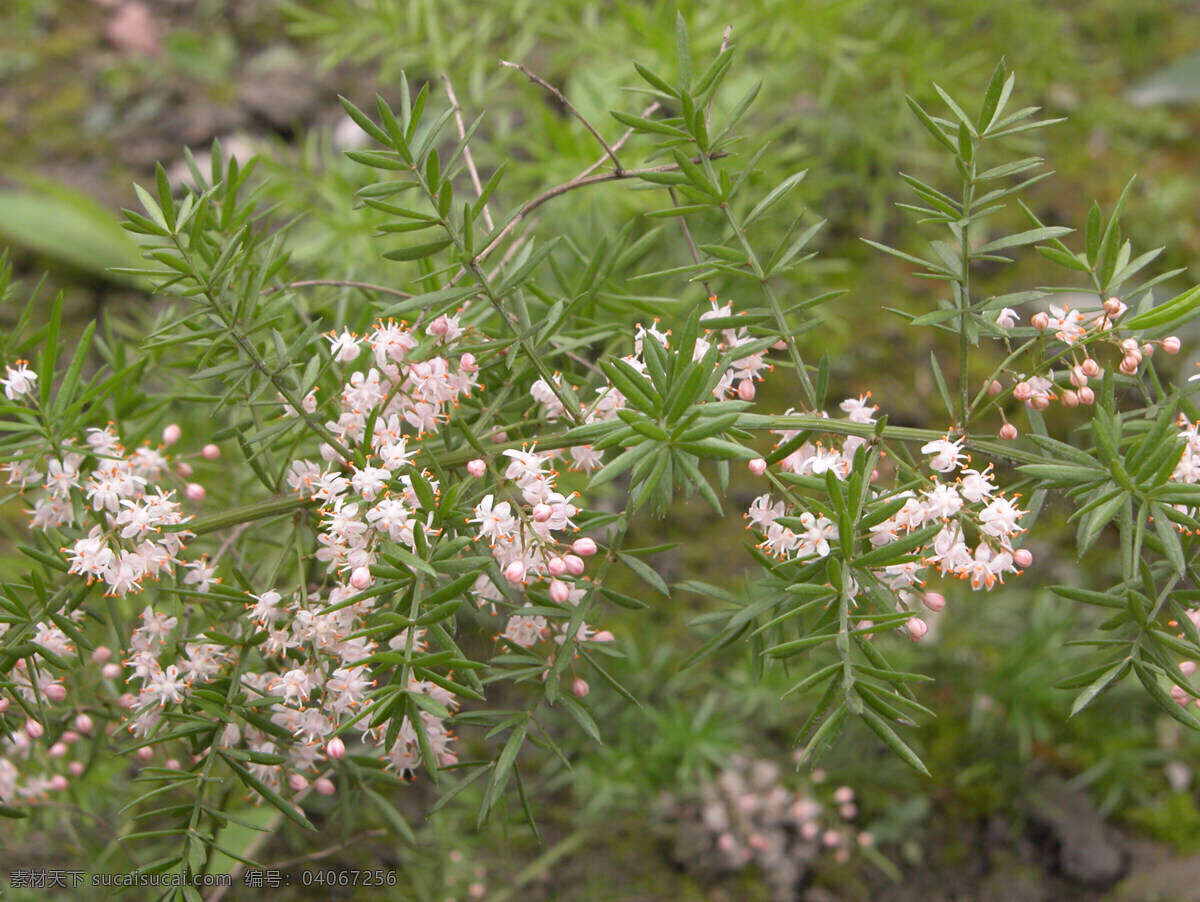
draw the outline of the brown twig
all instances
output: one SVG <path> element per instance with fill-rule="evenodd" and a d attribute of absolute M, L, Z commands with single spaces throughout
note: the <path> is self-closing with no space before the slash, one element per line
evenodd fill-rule
<path fill-rule="evenodd" d="M 682 233 L 691 255 L 695 263 L 699 264 L 700 260 L 692 237 L 684 216 L 681 215 L 676 217 L 680 225 Z M 707 297 L 711 298 L 715 297 L 708 280 L 704 278 L 702 285 L 706 292 Z M 679 205 L 674 187 L 668 189 L 673 206 L 678 207 Z"/>
<path fill-rule="evenodd" d="M 611 159 L 617 173 L 623 172 L 623 168 L 616 155 L 615 151 L 599 133 L 595 127 L 575 108 L 560 90 L 547 82 L 522 64 L 501 60 L 500 65 L 516 69 L 526 75 L 529 79 L 554 95 L 575 118 L 577 118 L 601 145 L 609 159 Z"/>
<path fill-rule="evenodd" d="M 447 94 L 452 106 L 460 140 L 466 139 L 465 126 L 460 106 L 453 89 L 451 81 L 447 73 L 443 72 L 441 75 Z M 463 152 L 463 158 L 477 195 L 482 198 L 483 188 L 469 146 L 464 145 Z M 485 202 L 482 212 L 483 218 L 489 232 L 493 230 L 494 226 L 488 205 Z"/>

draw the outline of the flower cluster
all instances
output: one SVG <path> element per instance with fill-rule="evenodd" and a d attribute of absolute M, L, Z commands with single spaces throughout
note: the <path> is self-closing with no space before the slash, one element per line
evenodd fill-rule
<path fill-rule="evenodd" d="M 973 590 L 988 589 L 1033 561 L 1029 552 L 1012 544 L 1024 531 L 1019 522 L 1025 511 L 995 486 L 991 465 L 981 470 L 970 468 L 962 439 L 945 438 L 924 444 L 921 452 L 929 456 L 928 466 L 936 475 L 920 488 L 888 493 L 872 492 L 873 502 L 901 504 L 893 514 L 869 527 L 869 542 L 874 548 L 885 546 L 934 523 L 942 526 L 928 543 L 913 553 L 920 559 L 871 569 L 878 583 L 896 594 L 902 610 L 913 610 L 930 571 L 970 581 Z M 751 527 L 763 537 L 758 547 L 776 558 L 790 560 L 820 559 L 829 556 L 838 530 L 833 520 L 819 512 L 789 510 L 789 504 L 765 494 L 756 497 L 745 516 Z M 838 449 L 807 441 L 780 462 L 783 472 L 811 476 L 829 472 L 842 481 L 849 475 L 853 452 L 863 440 L 849 436 Z M 875 409 L 864 397 L 846 400 L 841 406 L 851 421 L 873 423 Z M 907 625 L 915 640 L 925 633 L 925 624 L 915 617 Z M 924 593 L 925 606 L 937 610 L 944 602 L 940 594 Z M 799 432 L 780 431 L 783 444 L 793 439 Z M 861 587 L 851 579 L 851 596 L 861 594 Z"/>
<path fill-rule="evenodd" d="M 88 428 L 84 448 L 70 440 L 51 454 L 17 458 L 2 467 L 8 474 L 7 483 L 23 490 L 36 485 L 33 507 L 26 512 L 34 529 L 67 531 L 80 537 L 62 550 L 69 562 L 69 572 L 106 585 L 108 595 L 119 596 L 142 591 L 144 581 L 173 571 L 191 534 L 180 527 L 187 521 L 172 489 L 164 490 L 162 482 L 173 478 L 191 499 L 203 498 L 203 486 L 183 482 L 192 469 L 184 462 L 174 473 L 164 452 L 167 442 L 155 449 L 146 444 L 127 454 L 114 428 Z"/>

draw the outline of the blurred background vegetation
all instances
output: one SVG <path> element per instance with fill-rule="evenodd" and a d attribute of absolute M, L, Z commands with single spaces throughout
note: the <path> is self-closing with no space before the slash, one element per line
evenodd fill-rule
<path fill-rule="evenodd" d="M 830 352 L 834 399 L 870 390 L 892 422 L 941 428 L 925 361 L 931 341 L 881 309 L 932 310 L 938 289 L 860 242 L 861 236 L 912 251 L 916 247 L 902 170 L 937 184 L 946 177 L 903 95 L 939 109 L 933 82 L 974 103 L 1001 56 L 1017 76 L 1015 102 L 1067 120 L 1014 146 L 1044 157 L 1055 175 L 1032 188 L 1025 200 L 1046 224 L 1081 227 L 1093 198 L 1109 209 L 1131 176 L 1137 176 L 1122 222 L 1136 252 L 1166 244 L 1159 271 L 1185 266 L 1191 284 L 1199 280 L 1200 14 L 1191 0 L 1070 0 L 1054 3 L 959 0 L 734 0 L 720 5 L 642 0 L 503 0 L 8 0 L 0 14 L 0 236 L 25 287 L 0 312 L 3 329 L 45 272 L 44 299 L 63 289 L 78 324 L 107 314 L 114 336 L 131 335 L 159 313 L 151 296 L 106 268 L 137 264 L 136 246 L 116 225 L 118 207 L 136 207 L 133 182 L 149 183 L 157 161 L 181 179 L 184 146 L 201 157 L 215 138 L 245 161 L 255 152 L 279 221 L 293 220 L 293 266 L 310 278 L 347 278 L 388 284 L 389 270 L 372 235 L 378 214 L 354 207 L 353 192 L 372 177 L 339 153 L 353 137 L 335 95 L 368 104 L 376 91 L 394 104 L 399 76 L 434 85 L 432 105 L 448 107 L 442 76 L 447 74 L 468 120 L 485 113 L 472 149 L 483 176 L 511 160 L 497 203 L 505 209 L 580 172 L 599 156 L 595 141 L 552 98 L 498 60 L 518 60 L 558 87 L 612 141 L 623 131 L 606 110 L 641 111 L 631 59 L 661 71 L 673 65 L 675 9 L 683 8 L 698 58 L 715 55 L 728 24 L 738 51 L 727 94 L 734 98 L 762 80 L 758 101 L 743 124 L 748 154 L 769 140 L 759 184 L 769 186 L 801 167 L 810 174 L 794 197 L 826 223 L 816 259 L 780 292 L 799 298 L 845 288 L 811 341 Z M 1065 516 L 1051 507 L 1040 520 L 1033 569 L 1006 590 L 980 597 L 950 586 L 948 613 L 896 665 L 934 676 L 921 701 L 937 711 L 916 740 L 934 777 L 916 777 L 863 731 L 848 731 L 825 764 L 827 783 L 857 790 L 856 829 L 870 831 L 880 851 L 818 866 L 807 899 L 939 899 L 960 884 L 976 894 L 1010 852 L 1019 863 L 1037 787 L 1056 776 L 1126 831 L 1138 862 L 1150 839 L 1184 862 L 1197 845 L 1199 744 L 1129 687 L 1119 687 L 1082 715 L 1067 722 L 1071 694 L 1051 687 L 1071 670 L 1069 640 L 1088 628 L 1087 615 L 1043 588 L 1108 571 L 1103 547 L 1081 562 L 1058 539 Z M 351 843 L 350 826 L 329 821 L 327 865 L 404 867 L 405 895 L 422 899 L 469 898 L 476 882 L 487 898 L 769 898 L 753 868 L 715 880 L 698 876 L 646 836 L 667 801 L 691 798 L 737 753 L 782 763 L 787 785 L 808 784 L 788 768 L 792 740 L 807 711 L 778 672 L 755 682 L 746 659 L 729 654 L 680 674 L 678 665 L 706 636 L 691 624 L 708 602 L 681 590 L 668 599 L 631 584 L 651 609 L 616 614 L 627 657 L 612 666 L 642 704 L 634 708 L 599 684 L 589 699 L 608 731 L 601 747 L 562 725 L 570 772 L 551 754 L 524 766 L 538 837 L 515 810 L 476 831 L 469 790 L 426 822 L 431 790 L 417 783 L 405 803 L 418 844 L 376 835 Z M 679 544 L 650 558 L 670 584 L 693 578 L 736 592 L 746 569 L 741 523 L 683 503 L 665 522 L 645 523 L 633 545 Z M 534 234 L 564 234 L 584 248 L 660 202 L 620 189 L 568 194 L 542 210 Z M 0 825 L 8 841 L 0 861 L 78 842 L 79 816 L 65 809 L 29 826 Z M 982 275 L 988 295 L 1031 287 L 1050 277 L 1043 261 L 1033 256 Z M 283 829 L 259 855 L 291 865 L 315 851 Z M 1091 898 L 1086 890 L 1038 872 L 1050 898 Z M 335 318 L 354 297 L 330 288 L 311 303 Z M 788 387 L 770 382 L 759 397 L 765 411 L 789 407 Z M 651 279 L 639 317 L 682 286 Z M 749 479 L 733 482 L 731 509 L 744 508 L 754 493 Z M 686 255 L 678 231 L 665 226 L 662 239 L 681 263 Z M 1113 898 L 1149 898 L 1128 878 Z M 904 888 L 891 882 L 899 873 L 927 875 Z M 355 830 L 384 828 L 367 817 Z"/>

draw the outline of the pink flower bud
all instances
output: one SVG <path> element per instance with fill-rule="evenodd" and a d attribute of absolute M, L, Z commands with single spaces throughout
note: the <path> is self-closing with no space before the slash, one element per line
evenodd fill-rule
<path fill-rule="evenodd" d="M 50 778 L 49 785 L 49 789 L 56 791 L 62 791 L 66 790 L 69 784 L 65 776 L 57 774 Z"/>
<path fill-rule="evenodd" d="M 526 570 L 524 563 L 519 561 L 514 561 L 507 565 L 504 572 L 505 577 L 511 584 L 518 584 L 522 582 L 524 578 Z"/>
<path fill-rule="evenodd" d="M 481 459 L 473 459 L 467 463 L 466 467 L 469 474 L 475 478 L 480 478 L 484 476 L 486 472 L 486 463 Z"/>
<path fill-rule="evenodd" d="M 552 601 L 558 604 L 562 604 L 568 600 L 570 595 L 570 588 L 568 584 L 558 579 L 555 579 L 550 582 L 549 595 Z"/>
<path fill-rule="evenodd" d="M 755 476 L 761 476 L 767 471 L 767 465 L 764 459 L 760 458 L 754 458 L 748 462 L 748 468 L 751 474 Z"/>
<path fill-rule="evenodd" d="M 1111 317 L 1119 316 L 1126 308 L 1124 304 L 1118 299 L 1113 297 L 1106 300 L 1103 305 L 1104 312 Z"/>
<path fill-rule="evenodd" d="M 72 761 L 68 763 L 67 768 L 71 776 L 77 777 L 82 776 L 85 770 L 85 766 L 83 762 L 79 761 Z"/>
<path fill-rule="evenodd" d="M 189 478 L 193 475 L 194 471 L 190 464 L 183 462 L 179 462 L 177 465 L 176 470 L 179 476 L 185 479 Z"/>
<path fill-rule="evenodd" d="M 553 515 L 553 510 L 550 505 L 543 503 L 538 503 L 532 507 L 532 519 L 538 523 L 546 523 Z"/>
<path fill-rule="evenodd" d="M 841 805 L 852 803 L 855 798 L 855 794 L 852 788 L 848 786 L 841 786 L 834 790 L 833 799 L 836 804 Z"/>
<path fill-rule="evenodd" d="M 1004 440 L 1015 440 L 1018 436 L 1018 431 L 1016 427 L 1010 423 L 1005 423 L 999 431 L 999 437 Z"/>
<path fill-rule="evenodd" d="M 354 569 L 351 575 L 349 582 L 352 587 L 359 590 L 365 589 L 372 584 L 372 578 L 369 567 L 361 566 Z"/>
<path fill-rule="evenodd" d="M 1021 567 L 1027 567 L 1033 562 L 1033 555 L 1028 549 L 1024 548 L 1015 549 L 1012 556 L 1015 564 Z"/>
<path fill-rule="evenodd" d="M 1181 340 L 1176 336 L 1168 336 L 1162 340 L 1161 344 L 1164 351 L 1169 354 L 1177 354 L 1181 348 Z"/>
<path fill-rule="evenodd" d="M 603 630 L 596 632 L 592 639 L 593 641 L 606 643 L 616 641 L 614 636 L 609 630 Z"/>
<path fill-rule="evenodd" d="M 289 785 L 293 792 L 300 792 L 308 788 L 309 782 L 307 778 L 300 774 L 295 773 L 289 776 Z"/>
<path fill-rule="evenodd" d="M 336 760 L 342 759 L 346 752 L 344 742 L 340 737 L 335 736 L 328 741 L 326 747 L 326 752 L 329 758 Z"/>
<path fill-rule="evenodd" d="M 204 487 L 197 483 L 188 483 L 185 490 L 185 494 L 188 499 L 194 502 L 202 501 L 206 495 L 206 491 Z"/>
<path fill-rule="evenodd" d="M 987 394 L 990 396 L 998 395 L 1002 390 L 1003 386 L 998 380 L 992 380 L 987 387 Z"/>
<path fill-rule="evenodd" d="M 68 730 L 63 733 L 61 738 L 64 743 L 73 744 L 81 738 L 78 732 Z"/>
<path fill-rule="evenodd" d="M 561 576 L 567 569 L 565 561 L 560 557 L 555 557 L 550 559 L 547 565 L 547 569 L 552 576 Z"/>
<path fill-rule="evenodd" d="M 833 848 L 839 845 L 841 838 L 837 830 L 829 829 L 822 834 L 822 844 L 828 848 Z"/>
<path fill-rule="evenodd" d="M 6 697 L 0 697 L 0 715 L 4 714 L 8 710 L 10 703 L 9 699 Z"/>
<path fill-rule="evenodd" d="M 67 697 L 67 691 L 66 687 L 60 684 L 54 683 L 45 687 L 44 692 L 45 697 L 50 701 L 55 702 L 61 702 Z"/>
<path fill-rule="evenodd" d="M 1096 378 L 1100 376 L 1103 371 L 1097 361 L 1091 358 L 1086 358 L 1080 365 L 1080 369 L 1088 378 Z"/>
<path fill-rule="evenodd" d="M 181 764 L 179 760 L 175 758 L 170 758 L 166 760 L 165 765 L 168 769 L 177 771 L 181 769 Z"/>
<path fill-rule="evenodd" d="M 149 746 L 142 746 L 136 750 L 136 756 L 140 762 L 144 763 L 148 762 L 153 758 L 154 752 L 153 748 Z"/>
<path fill-rule="evenodd" d="M 319 794 L 325 796 L 330 796 L 334 794 L 336 790 L 335 785 L 329 780 L 325 778 L 319 778 L 312 783 L 314 790 Z"/>
<path fill-rule="evenodd" d="M 491 435 L 490 440 L 494 443 L 503 443 L 508 441 L 507 432 L 501 431 Z"/>
<path fill-rule="evenodd" d="M 445 336 L 449 330 L 449 325 L 448 321 L 444 315 L 436 318 L 428 327 L 428 333 L 439 336 Z"/>
<path fill-rule="evenodd" d="M 1133 375 L 1137 373 L 1139 368 L 1140 362 L 1134 355 L 1126 355 L 1119 366 L 1120 372 L 1126 375 Z"/>
<path fill-rule="evenodd" d="M 1128 338 L 1121 341 L 1120 346 L 1123 352 L 1127 355 L 1139 351 L 1139 343 L 1137 339 L 1133 338 Z"/>
<path fill-rule="evenodd" d="M 1019 401 L 1027 401 L 1033 397 L 1033 390 L 1027 382 L 1021 381 L 1014 386 L 1013 393 L 1013 397 Z"/>
<path fill-rule="evenodd" d="M 210 443 L 204 446 L 201 453 L 204 458 L 211 461 L 216 460 L 220 457 L 221 452 L 219 446 Z"/>
<path fill-rule="evenodd" d="M 568 573 L 574 576 L 578 576 L 583 574 L 585 567 L 584 561 L 579 557 L 573 554 L 564 555 L 564 559 Z"/>
<path fill-rule="evenodd" d="M 181 438 L 182 432 L 181 427 L 176 424 L 170 424 L 162 431 L 162 443 L 168 446 L 175 444 Z"/>
<path fill-rule="evenodd" d="M 861 831 L 857 837 L 857 841 L 860 847 L 865 848 L 869 848 L 873 846 L 875 841 L 873 834 L 867 831 Z"/>
<path fill-rule="evenodd" d="M 31 719 L 27 721 L 24 728 L 27 735 L 32 739 L 40 738 L 45 732 L 43 725 L 39 722 Z"/>
<path fill-rule="evenodd" d="M 1034 410 L 1042 411 L 1048 408 L 1050 404 L 1050 400 L 1049 396 L 1043 393 L 1036 393 L 1027 403 Z"/>
<path fill-rule="evenodd" d="M 1179 664 L 1179 668 L 1183 675 L 1190 678 L 1197 670 L 1197 662 L 1189 660 L 1190 661 L 1184 661 Z"/>
<path fill-rule="evenodd" d="M 737 392 L 739 399 L 746 402 L 753 401 L 756 394 L 756 388 L 752 380 L 744 379 L 739 382 Z"/>
<path fill-rule="evenodd" d="M 572 551 L 576 554 L 582 557 L 588 557 L 596 554 L 598 549 L 594 540 L 589 537 L 583 537 L 575 541 L 572 545 Z"/>
<path fill-rule="evenodd" d="M 839 815 L 845 820 L 852 820 L 857 814 L 857 809 L 855 805 L 851 804 L 845 804 L 839 807 Z"/>
<path fill-rule="evenodd" d="M 1078 394 L 1075 391 L 1067 390 L 1062 393 L 1061 400 L 1063 405 L 1069 408 L 1077 407 L 1080 403 Z"/>
<path fill-rule="evenodd" d="M 774 350 L 783 351 L 787 350 L 788 346 L 786 340 L 781 339 L 771 346 Z"/>
<path fill-rule="evenodd" d="M 590 687 L 588 683 L 581 678 L 576 678 L 572 684 L 572 694 L 581 699 L 587 696 L 590 691 Z"/>
<path fill-rule="evenodd" d="M 112 650 L 105 646 L 98 646 L 92 651 L 91 658 L 94 663 L 103 664 L 112 658 Z"/>
<path fill-rule="evenodd" d="M 1030 322 L 1033 327 L 1039 332 L 1043 332 L 1049 327 L 1049 316 L 1044 312 L 1040 312 L 1032 315 Z"/>
<path fill-rule="evenodd" d="M 1078 388 L 1088 384 L 1088 376 L 1083 370 L 1082 366 L 1074 366 L 1070 371 L 1069 379 L 1072 385 Z"/>
<path fill-rule="evenodd" d="M 478 367 L 476 359 L 474 355 L 470 353 L 464 353 L 460 358 L 459 365 L 461 370 L 467 373 L 473 373 L 478 371 Z"/>
<path fill-rule="evenodd" d="M 68 753 L 68 746 L 64 743 L 60 741 L 53 744 L 50 748 L 48 753 L 50 757 L 57 758 L 62 757 Z"/>
<path fill-rule="evenodd" d="M 1095 397 L 1094 392 L 1091 388 L 1085 386 L 1077 392 L 1081 404 L 1086 405 L 1091 405 L 1094 401 Z"/>
<path fill-rule="evenodd" d="M 940 593 L 932 592 L 928 592 L 923 595 L 922 602 L 927 609 L 934 612 L 939 612 L 945 609 L 946 599 Z"/>
<path fill-rule="evenodd" d="M 104 665 L 101 671 L 101 676 L 106 679 L 116 679 L 120 677 L 121 673 L 121 666 L 115 663 L 109 663 Z"/>
<path fill-rule="evenodd" d="M 928 630 L 928 624 L 920 618 L 915 616 L 909 618 L 906 624 L 910 639 L 915 642 L 920 641 L 926 634 Z"/>

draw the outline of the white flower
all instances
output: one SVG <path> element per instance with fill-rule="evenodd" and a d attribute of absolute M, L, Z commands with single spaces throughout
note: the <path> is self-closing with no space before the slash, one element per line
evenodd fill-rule
<path fill-rule="evenodd" d="M 921 451 L 925 454 L 931 454 L 935 456 L 929 463 L 930 467 L 937 472 L 954 472 L 967 457 L 962 453 L 963 439 L 952 442 L 948 439 L 939 439 L 922 446 Z"/>
<path fill-rule="evenodd" d="M 3 385 L 5 393 L 10 400 L 14 400 L 30 392 L 39 375 L 28 369 L 28 361 L 18 360 L 15 368 L 6 366 L 7 378 L 0 379 L 0 385 Z"/>
<path fill-rule="evenodd" d="M 361 350 L 357 338 L 345 328 L 340 336 L 335 332 L 331 332 L 327 337 L 331 344 L 331 353 L 335 360 L 342 362 L 350 362 L 357 358 Z"/>

